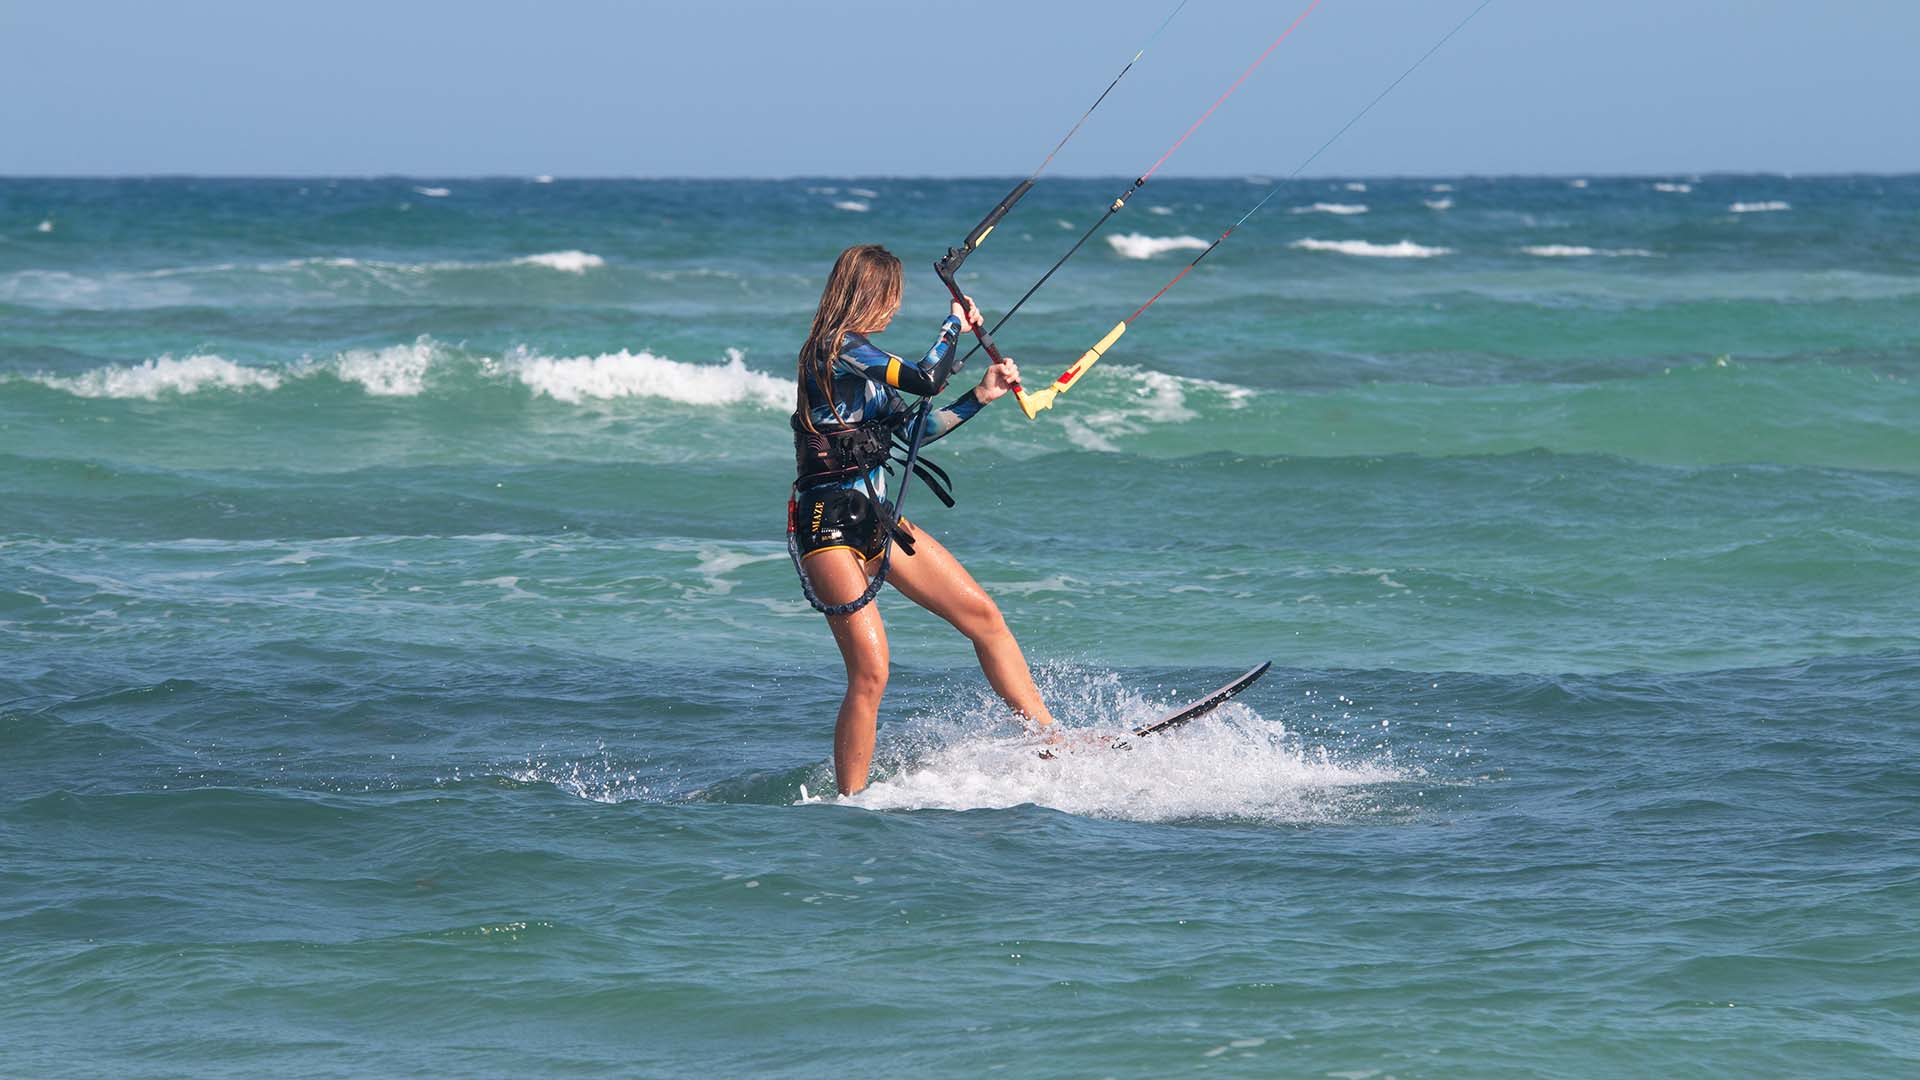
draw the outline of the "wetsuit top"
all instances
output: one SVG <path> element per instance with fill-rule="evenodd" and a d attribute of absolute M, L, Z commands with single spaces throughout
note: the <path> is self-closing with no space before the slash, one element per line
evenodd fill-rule
<path fill-rule="evenodd" d="M 825 431 L 893 417 L 909 411 L 898 390 L 921 395 L 936 392 L 932 372 L 951 354 L 962 328 L 962 321 L 950 315 L 943 322 L 938 339 L 919 362 L 911 365 L 875 346 L 861 333 L 848 333 L 831 368 L 832 396 L 824 394 L 811 367 L 802 375 L 808 408 L 806 419 L 816 430 Z M 944 437 L 985 406 L 970 390 L 943 407 L 928 411 L 919 436 L 923 445 Z M 859 487 L 870 482 L 876 495 L 885 495 L 885 467 L 877 465 L 866 477 L 821 480 L 804 488 L 808 490 L 822 486 Z"/>

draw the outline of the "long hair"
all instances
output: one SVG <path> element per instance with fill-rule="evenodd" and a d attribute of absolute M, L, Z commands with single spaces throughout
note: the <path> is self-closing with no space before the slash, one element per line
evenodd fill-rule
<path fill-rule="evenodd" d="M 838 256 L 823 290 L 807 339 L 797 359 L 798 408 L 803 417 L 809 409 L 805 387 L 809 371 L 832 404 L 832 365 L 848 333 L 875 330 L 896 312 L 902 296 L 903 276 L 900 260 L 878 244 L 864 244 L 849 247 Z"/>

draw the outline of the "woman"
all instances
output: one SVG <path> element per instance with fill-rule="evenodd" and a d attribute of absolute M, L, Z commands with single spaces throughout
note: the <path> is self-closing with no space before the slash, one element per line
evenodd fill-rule
<path fill-rule="evenodd" d="M 891 435 L 911 418 L 899 390 L 922 396 L 940 391 L 958 363 L 955 344 L 964 327 L 981 324 L 973 303 L 954 303 L 936 342 L 921 361 L 912 365 L 877 348 L 866 336 L 885 330 L 899 310 L 904 280 L 899 260 L 879 245 L 858 245 L 842 251 L 830 275 L 798 361 L 798 408 L 793 418 L 799 474 L 788 522 L 800 552 L 801 571 L 819 605 L 848 608 L 865 595 L 892 538 L 886 579 L 907 597 L 946 620 L 968 638 L 992 687 L 1017 713 L 1043 728 L 1052 723 L 1023 655 L 996 605 L 940 542 L 903 519 L 896 523 L 884 494 L 884 466 Z M 888 680 L 889 655 L 884 626 L 876 605 L 826 615 L 846 667 L 848 685 L 836 721 L 834 761 L 838 790 L 850 796 L 867 786 L 879 706 Z M 948 434 L 1019 381 L 1011 359 L 989 367 L 976 387 L 941 409 L 926 412 L 918 435 L 923 445 Z"/>

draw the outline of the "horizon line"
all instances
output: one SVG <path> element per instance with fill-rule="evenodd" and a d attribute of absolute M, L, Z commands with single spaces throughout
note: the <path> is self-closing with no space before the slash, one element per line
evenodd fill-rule
<path fill-rule="evenodd" d="M 788 174 L 774 175 L 664 174 L 426 173 L 387 172 L 371 173 L 203 173 L 158 171 L 117 173 L 0 173 L 0 181 L 53 180 L 111 181 L 115 180 L 400 181 L 639 182 L 954 181 L 1020 180 L 1019 174 Z M 1567 180 L 1631 180 L 1681 177 L 1697 183 L 1711 178 L 1766 177 L 1783 179 L 1900 178 L 1920 176 L 1920 169 L 1909 171 L 1850 170 L 1822 171 L 1778 170 L 1676 170 L 1649 172 L 1565 171 L 1551 172 L 1365 173 L 1317 173 L 1275 178 L 1256 172 L 1174 176 L 1168 180 L 1241 181 L 1271 184 L 1324 180 L 1491 180 L 1514 179 Z M 1056 173 L 1050 180 L 1130 180 L 1128 173 Z"/>

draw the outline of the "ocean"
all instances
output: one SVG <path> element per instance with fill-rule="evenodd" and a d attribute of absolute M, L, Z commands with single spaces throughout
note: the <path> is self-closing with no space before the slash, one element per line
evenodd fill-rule
<path fill-rule="evenodd" d="M 0 1053 L 3 1076 L 906 1076 L 1665 1077 L 1913 1076 L 1920 1058 L 1920 176 L 1297 179 L 1146 313 L 1074 390 L 1031 423 L 1007 399 L 927 451 L 957 482 L 953 511 L 915 489 L 908 508 L 999 600 L 1059 718 L 1085 733 L 1117 732 L 1269 658 L 1275 669 L 1235 703 L 1170 736 L 1042 760 L 986 686 L 963 638 L 889 589 L 879 598 L 894 652 L 872 788 L 824 801 L 842 669 L 824 622 L 803 601 L 784 544 L 794 358 L 833 255 L 852 242 L 884 242 L 908 265 L 906 308 L 880 344 L 917 357 L 946 309 L 930 264 L 1006 191 L 1012 180 L 585 181 L 512 178 L 0 180 Z M 1038 386 L 1155 292 L 1273 181 L 1156 179 L 997 336 Z M 962 282 L 995 318 L 1127 182 L 1045 179 L 966 265 Z"/>

